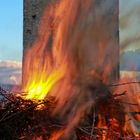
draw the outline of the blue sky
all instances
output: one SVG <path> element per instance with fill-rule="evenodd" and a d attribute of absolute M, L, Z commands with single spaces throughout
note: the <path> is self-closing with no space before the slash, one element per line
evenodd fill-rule
<path fill-rule="evenodd" d="M 23 21 L 23 0 L 0 0 L 0 60 L 8 60 L 21 61 L 22 57 L 22 39 Z"/>

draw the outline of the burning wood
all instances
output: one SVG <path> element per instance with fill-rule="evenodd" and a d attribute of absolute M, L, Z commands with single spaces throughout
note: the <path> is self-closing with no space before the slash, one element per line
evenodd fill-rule
<path fill-rule="evenodd" d="M 21 139 L 37 139 L 39 138 L 43 140 L 56 140 L 60 139 L 69 140 L 91 140 L 98 139 L 105 140 L 109 139 L 113 140 L 117 140 L 121 139 L 128 140 L 134 139 L 139 140 L 140 135 L 127 131 L 124 131 L 123 129 L 125 122 L 124 118 L 126 114 L 124 109 L 123 104 L 120 104 L 121 100 L 115 99 L 113 95 L 110 92 L 110 98 L 103 98 L 101 97 L 96 100 L 97 101 L 91 108 L 83 117 L 68 137 L 65 136 L 64 131 L 67 124 L 65 124 L 64 117 L 60 117 L 60 113 L 54 116 L 52 113 L 55 109 L 57 105 L 57 101 L 53 97 L 49 97 L 42 101 L 38 101 L 38 104 L 30 100 L 26 100 L 19 97 L 16 97 L 11 100 L 11 96 L 5 95 L 7 92 L 1 88 L 0 94 L 6 99 L 0 102 L 1 106 L 0 111 L 0 129 L 0 138 L 7 140 L 12 139 L 10 140 Z M 105 125 L 100 124 L 102 120 Z M 132 114 L 136 113 L 133 112 Z M 104 90 L 101 91 L 104 92 Z M 93 88 L 92 91 L 93 93 Z"/>
<path fill-rule="evenodd" d="M 104 3 L 98 1 L 95 6 L 95 0 L 62 0 L 54 2 L 45 9 L 38 31 L 38 37 L 31 47 L 30 47 L 25 51 L 23 73 L 23 80 L 22 91 L 17 94 L 5 95 L 7 92 L 2 89 L 0 91 L 5 100 L 1 101 L 0 118 L 0 129 L 0 135 L 2 139 L 31 139 L 62 140 L 93 140 L 97 139 L 101 140 L 134 139 L 139 139 L 139 133 L 137 136 L 131 129 L 129 119 L 130 118 L 138 125 L 139 118 L 131 112 L 139 112 L 130 106 L 139 106 L 139 102 L 137 99 L 134 105 L 130 98 L 125 101 L 125 99 L 121 97 L 126 94 L 123 88 L 123 92 L 118 92 L 117 89 L 108 89 L 116 86 L 117 85 L 107 86 L 112 80 L 112 76 L 115 72 L 114 68 L 120 63 L 114 57 L 118 51 L 118 46 L 110 39 L 113 34 L 108 34 L 107 30 L 114 28 L 106 18 L 106 13 L 110 13 L 112 7 L 109 0 L 109 4 L 105 3 L 106 7 L 100 11 L 98 8 L 103 7 Z M 114 19 L 112 15 L 116 13 L 116 11 L 109 15 L 109 20 Z M 126 110 L 125 104 L 130 105 Z M 115 93 L 122 93 L 120 94 L 112 94 Z"/>

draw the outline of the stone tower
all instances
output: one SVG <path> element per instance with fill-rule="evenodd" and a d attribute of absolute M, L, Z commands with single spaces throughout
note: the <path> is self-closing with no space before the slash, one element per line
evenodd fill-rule
<path fill-rule="evenodd" d="M 23 44 L 23 68 L 24 66 L 24 53 L 27 47 L 31 47 L 37 36 L 37 31 L 41 15 L 42 15 L 44 8 L 53 0 L 24 0 L 24 25 Z M 118 48 L 117 50 L 116 48 L 114 53 L 113 50 L 113 46 L 112 49 L 110 52 L 113 52 L 115 58 L 117 59 L 118 63 L 116 63 L 116 68 L 111 72 L 112 74 L 113 80 L 115 80 L 119 79 L 119 0 L 95 0 L 95 4 L 96 4 L 98 8 L 97 8 L 100 12 L 100 8 L 103 8 L 103 6 L 105 6 L 109 8 L 104 8 L 105 9 L 105 13 L 103 18 L 105 19 L 105 23 L 108 23 L 106 29 L 106 31 L 110 33 L 110 41 L 111 39 L 114 43 L 114 46 Z M 23 69 L 23 75 L 24 75 L 24 67 Z M 102 6 L 98 6 L 102 4 Z M 110 25 L 114 25 L 110 27 Z M 23 80 L 24 80 L 24 76 L 23 76 Z M 103 4 L 101 3 L 105 3 Z"/>
<path fill-rule="evenodd" d="M 27 46 L 31 46 L 35 39 L 36 39 L 38 27 L 40 19 L 41 16 L 44 9 L 49 2 L 51 0 L 24 0 L 24 23 L 23 38 L 23 46 L 24 48 L 22 49 L 26 49 Z"/>

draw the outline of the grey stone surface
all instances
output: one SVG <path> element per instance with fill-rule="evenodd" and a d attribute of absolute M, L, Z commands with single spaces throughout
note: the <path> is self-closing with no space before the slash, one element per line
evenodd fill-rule
<path fill-rule="evenodd" d="M 23 44 L 24 48 L 29 47 L 30 47 L 36 38 L 37 36 L 37 32 L 39 24 L 40 19 L 43 13 L 43 11 L 47 4 L 48 4 L 50 0 L 24 0 L 24 25 L 23 40 Z"/>

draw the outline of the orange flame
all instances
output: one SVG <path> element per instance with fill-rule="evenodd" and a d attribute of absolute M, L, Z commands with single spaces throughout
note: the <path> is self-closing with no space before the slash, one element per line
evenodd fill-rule
<path fill-rule="evenodd" d="M 105 81 L 108 81 L 109 77 L 111 77 L 110 73 L 112 72 L 118 60 L 114 57 L 118 48 L 113 43 L 108 40 L 109 36 L 106 32 L 106 23 L 102 22 L 100 18 L 95 17 L 94 12 L 94 0 L 77 0 L 75 4 L 75 0 L 62 0 L 60 1 L 48 6 L 43 15 L 41 20 L 37 39 L 34 44 L 26 49 L 25 54 L 23 68 L 23 89 L 27 92 L 26 99 L 37 99 L 41 100 L 45 98 L 47 94 L 51 91 L 56 83 L 61 79 L 68 76 L 71 77 L 79 77 L 77 76 L 87 75 L 93 71 L 98 73 L 99 77 Z M 113 51 L 109 54 L 112 59 L 108 60 L 108 50 Z M 103 32 L 100 35 L 99 32 Z M 98 22 L 101 24 L 99 26 Z M 105 65 L 107 60 L 107 65 Z"/>
<path fill-rule="evenodd" d="M 94 78 L 100 79 L 107 83 L 109 81 L 114 69 L 118 63 L 118 59 L 114 57 L 118 49 L 114 42 L 109 41 L 110 37 L 106 30 L 114 28 L 114 25 L 107 27 L 109 23 L 105 21 L 100 18 L 100 13 L 98 16 L 92 15 L 95 7 L 93 5 L 94 0 L 61 0 L 60 2 L 49 6 L 45 11 L 42 17 L 38 33 L 38 37 L 34 44 L 26 49 L 24 60 L 24 69 L 23 74 L 24 78 L 23 83 L 23 87 L 27 94 L 23 98 L 37 101 L 38 100 L 44 100 L 46 96 L 56 88 L 58 83 L 60 85 L 59 90 L 59 94 L 56 96 L 60 96 L 61 104 L 58 108 L 61 109 L 70 98 L 77 102 L 73 108 L 73 114 L 76 114 L 75 111 L 79 110 L 79 106 L 85 97 L 84 106 L 89 106 L 85 103 L 88 95 L 84 93 L 79 94 L 79 88 L 75 89 L 78 91 L 71 92 L 67 92 L 71 86 L 70 84 L 78 79 L 83 79 L 78 83 L 86 83 L 86 86 L 81 84 L 85 90 L 88 82 L 95 83 L 96 79 Z M 63 135 L 63 131 L 58 131 L 52 135 L 51 139 L 53 140 L 57 139 Z M 103 120 L 100 118 L 99 127 L 106 127 Z M 74 124 L 78 124 L 77 122 L 80 120 L 80 113 Z M 71 130 L 76 125 L 71 125 L 73 126 L 69 126 Z M 103 139 L 106 139 L 106 134 L 104 134 Z M 72 98 L 76 96 L 76 100 Z M 86 109 L 81 110 L 84 112 Z M 90 77 L 89 79 L 86 77 Z M 92 78 L 92 82 L 90 81 Z"/>

